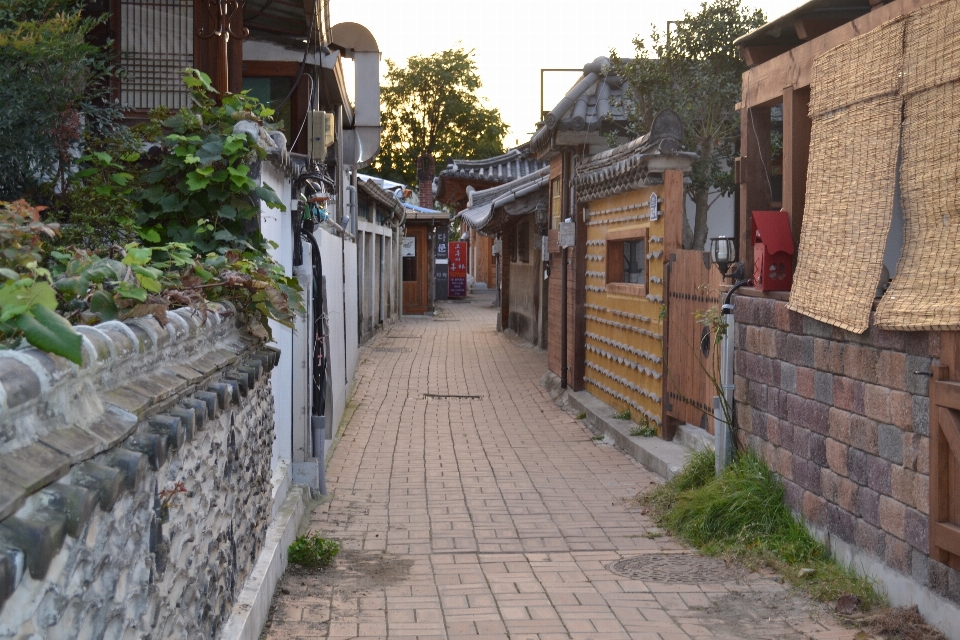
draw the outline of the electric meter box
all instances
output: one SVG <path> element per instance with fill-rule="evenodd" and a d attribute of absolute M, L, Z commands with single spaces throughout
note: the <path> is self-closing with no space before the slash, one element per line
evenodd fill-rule
<path fill-rule="evenodd" d="M 327 150 L 335 141 L 335 119 L 332 113 L 321 111 L 311 111 L 308 115 L 307 127 L 308 141 L 308 155 L 312 160 L 323 161 L 326 156 Z"/>

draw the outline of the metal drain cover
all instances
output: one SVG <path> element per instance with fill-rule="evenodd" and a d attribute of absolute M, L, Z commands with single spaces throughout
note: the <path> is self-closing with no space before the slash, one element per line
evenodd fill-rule
<path fill-rule="evenodd" d="M 372 347 L 370 351 L 379 352 L 392 352 L 396 353 L 403 352 L 409 352 L 410 350 L 406 348 L 398 347 Z"/>
<path fill-rule="evenodd" d="M 737 578 L 740 572 L 737 568 L 728 565 L 721 560 L 692 554 L 649 554 L 621 559 L 608 567 L 611 571 L 621 576 L 642 581 L 664 583 L 684 583 L 688 584 L 728 582 Z"/>
<path fill-rule="evenodd" d="M 441 394 L 424 393 L 423 396 L 426 399 L 442 399 L 465 400 L 475 400 L 482 399 L 482 396 L 478 395 Z"/>

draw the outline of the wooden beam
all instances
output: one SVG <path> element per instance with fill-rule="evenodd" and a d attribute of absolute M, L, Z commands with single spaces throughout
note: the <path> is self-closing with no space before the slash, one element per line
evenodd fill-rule
<path fill-rule="evenodd" d="M 754 67 L 764 63 L 790 50 L 794 45 L 784 44 L 786 45 L 762 45 L 742 46 L 738 47 L 741 59 L 746 63 L 748 67 Z"/>
<path fill-rule="evenodd" d="M 833 15 L 829 17 L 807 17 L 798 19 L 794 23 L 794 29 L 798 37 L 802 40 L 811 40 L 837 28 L 863 14 L 859 12 L 857 14 L 839 15 Z"/>
<path fill-rule="evenodd" d="M 770 107 L 755 107 L 741 110 L 741 156 L 740 213 L 739 261 L 744 263 L 745 273 L 749 277 L 753 270 L 753 228 L 751 212 L 755 210 L 768 210 L 771 205 L 771 189 L 769 183 L 769 164 L 771 155 L 770 134 Z"/>
<path fill-rule="evenodd" d="M 802 88 L 809 86 L 811 68 L 814 59 L 833 48 L 873 29 L 896 17 L 909 13 L 938 0 L 895 0 L 798 46 L 768 61 L 745 72 L 743 76 L 743 91 L 741 105 L 744 109 L 780 100 L 784 87 Z"/>
<path fill-rule="evenodd" d="M 808 115 L 810 92 L 809 88 L 795 89 L 791 87 L 784 90 L 783 97 L 783 185 L 782 206 L 789 213 L 794 246 L 798 248 L 805 205 L 805 195 L 812 121 Z"/>

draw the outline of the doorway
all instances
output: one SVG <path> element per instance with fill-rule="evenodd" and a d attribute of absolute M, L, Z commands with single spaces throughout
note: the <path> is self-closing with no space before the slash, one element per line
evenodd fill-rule
<path fill-rule="evenodd" d="M 428 293 L 429 277 L 427 260 L 428 252 L 426 227 L 413 227 L 407 226 L 401 254 L 403 289 L 403 313 L 413 315 L 426 313 L 428 309 Z"/>

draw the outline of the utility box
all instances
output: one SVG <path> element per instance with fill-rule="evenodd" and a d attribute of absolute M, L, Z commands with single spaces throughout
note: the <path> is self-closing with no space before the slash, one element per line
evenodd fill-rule
<path fill-rule="evenodd" d="M 789 291 L 792 286 L 794 246 L 788 213 L 784 211 L 752 211 L 755 233 L 754 256 L 754 287 L 762 291 Z"/>
<path fill-rule="evenodd" d="M 308 113 L 307 123 L 308 147 L 307 154 L 313 160 L 321 162 L 325 159 L 328 149 L 335 141 L 335 119 L 332 113 L 321 111 L 312 111 Z"/>

